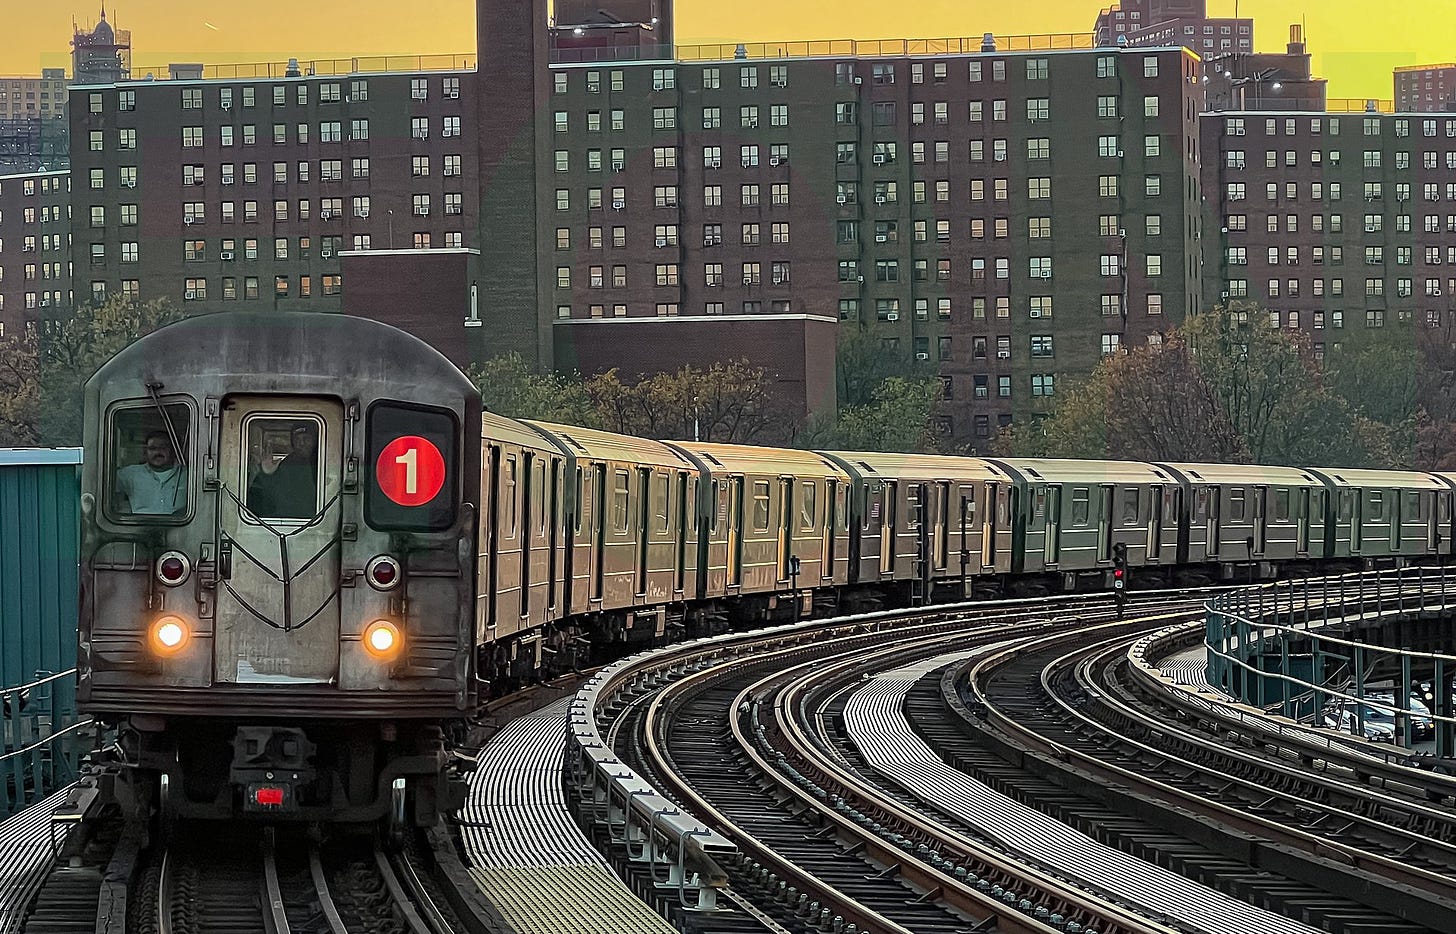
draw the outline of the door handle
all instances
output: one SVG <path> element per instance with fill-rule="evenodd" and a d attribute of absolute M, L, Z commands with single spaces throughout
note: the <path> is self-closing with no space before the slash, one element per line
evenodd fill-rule
<path fill-rule="evenodd" d="M 230 540 L 224 539 L 220 544 L 219 548 L 218 563 L 218 574 L 221 579 L 226 580 L 230 580 L 232 571 L 232 544 Z"/>

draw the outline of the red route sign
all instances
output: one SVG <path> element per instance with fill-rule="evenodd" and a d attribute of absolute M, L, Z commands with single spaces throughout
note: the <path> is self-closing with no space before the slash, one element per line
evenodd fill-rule
<path fill-rule="evenodd" d="M 386 496 L 397 504 L 408 507 L 421 506 L 433 500 L 444 484 L 446 472 L 445 462 L 439 449 L 429 440 L 418 436 L 402 436 L 391 441 L 381 452 L 375 466 L 375 481 Z"/>

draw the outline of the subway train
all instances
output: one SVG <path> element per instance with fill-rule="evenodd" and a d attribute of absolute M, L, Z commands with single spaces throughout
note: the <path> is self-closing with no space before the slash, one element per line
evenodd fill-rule
<path fill-rule="evenodd" d="M 428 824 L 460 803 L 466 766 L 456 744 L 481 701 L 537 679 L 650 644 L 802 615 L 1111 586 L 1114 562 L 1126 562 L 1134 585 L 1193 584 L 1449 559 L 1455 477 L 1412 472 L 808 451 L 641 438 L 488 414 L 471 382 L 436 349 L 386 324 L 334 314 L 226 313 L 189 318 L 144 337 L 106 363 L 85 386 L 82 492 L 83 540 L 78 685 L 81 708 L 117 731 L 103 772 L 108 795 L 129 812 L 191 818 Z"/>

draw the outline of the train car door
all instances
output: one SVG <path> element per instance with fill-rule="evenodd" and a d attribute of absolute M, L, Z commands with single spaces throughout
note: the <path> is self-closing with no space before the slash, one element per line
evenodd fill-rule
<path fill-rule="evenodd" d="M 742 553 L 743 545 L 742 534 L 744 515 L 744 478 L 740 475 L 732 478 L 729 485 L 728 536 L 727 561 L 728 565 L 728 585 L 733 586 L 742 585 Z"/>
<path fill-rule="evenodd" d="M 1220 519 L 1222 512 L 1221 504 L 1222 498 L 1221 487 L 1203 487 L 1207 508 L 1206 543 L 1205 560 L 1215 560 L 1218 556 L 1221 545 L 1221 526 Z"/>
<path fill-rule="evenodd" d="M 988 482 L 986 486 L 986 496 L 983 511 L 981 554 L 983 570 L 994 572 L 996 568 L 996 557 L 997 533 L 995 509 L 1000 493 L 1001 484 L 997 482 Z"/>
<path fill-rule="evenodd" d="M 1310 488 L 1300 489 L 1296 507 L 1298 512 L 1297 518 L 1296 549 L 1298 554 L 1305 555 L 1309 554 L 1310 542 L 1311 502 Z"/>
<path fill-rule="evenodd" d="M 791 478 L 781 478 L 779 499 L 780 511 L 780 521 L 778 525 L 777 550 L 778 580 L 785 581 L 789 580 L 790 558 L 792 550 L 794 516 L 793 499 L 794 484 Z"/>
<path fill-rule="evenodd" d="M 648 579 L 649 549 L 648 545 L 651 525 L 652 487 L 653 472 L 646 468 L 638 468 L 638 527 L 635 594 L 643 597 L 647 591 Z"/>
<path fill-rule="evenodd" d="M 1390 550 L 1394 552 L 1401 550 L 1403 534 L 1403 524 L 1407 517 L 1407 497 L 1403 495 L 1401 491 L 1391 491 L 1389 497 L 1392 501 L 1390 511 L 1391 532 L 1390 537 Z"/>
<path fill-rule="evenodd" d="M 1045 486 L 1043 495 L 1045 504 L 1044 549 L 1044 563 L 1049 567 L 1054 567 L 1059 562 L 1061 531 L 1061 510 L 1062 486 L 1058 484 Z"/>
<path fill-rule="evenodd" d="M 1150 509 L 1147 548 L 1147 562 L 1152 563 L 1159 562 L 1161 555 L 1163 516 L 1165 507 L 1164 498 L 1164 485 L 1156 484 L 1151 486 L 1150 495 Z"/>
<path fill-rule="evenodd" d="M 1253 554 L 1257 556 L 1265 554 L 1267 542 L 1267 527 L 1269 519 L 1268 510 L 1268 486 L 1263 486 L 1255 486 L 1253 525 Z"/>
<path fill-rule="evenodd" d="M 897 500 L 898 486 L 895 481 L 886 481 L 883 485 L 881 500 L 883 504 L 883 517 L 880 543 L 881 555 L 880 570 L 882 575 L 892 575 L 895 568 L 895 555 L 898 543 L 897 512 L 898 504 Z"/>
<path fill-rule="evenodd" d="M 558 606 L 558 589 L 561 584 L 558 550 L 561 543 L 561 531 L 563 524 L 563 464 L 560 458 L 553 456 L 551 460 L 550 477 L 550 498 L 549 507 L 544 518 L 547 520 L 548 565 L 547 570 L 547 604 L 550 611 L 556 610 Z"/>
<path fill-rule="evenodd" d="M 678 472 L 677 479 L 676 544 L 675 571 L 675 590 L 678 595 L 683 595 L 685 588 L 688 528 L 691 516 L 689 478 L 685 472 Z"/>
<path fill-rule="evenodd" d="M 605 463 L 599 463 L 594 466 L 593 475 L 594 496 L 593 500 L 591 556 L 592 579 L 590 592 L 592 601 L 600 602 L 603 598 L 605 555 L 605 538 L 607 534 L 607 467 Z"/>
<path fill-rule="evenodd" d="M 534 511 L 539 482 L 537 466 L 537 456 L 528 450 L 522 453 L 523 461 L 521 476 L 523 485 L 521 522 L 520 549 L 519 614 L 524 619 L 530 615 L 531 573 L 534 533 L 534 524 L 537 520 Z"/>
<path fill-rule="evenodd" d="M 1106 562 L 1111 560 L 1112 550 L 1112 519 L 1114 499 L 1114 487 L 1110 484 L 1100 486 L 1098 526 L 1098 543 L 1097 558 L 1099 562 Z"/>
<path fill-rule="evenodd" d="M 934 548 L 934 568 L 939 571 L 944 571 L 948 566 L 951 489 L 949 481 L 941 481 L 936 485 L 937 497 L 935 512 L 936 518 Z"/>
<path fill-rule="evenodd" d="M 1347 502 L 1350 519 L 1350 549 L 1352 555 L 1359 555 L 1363 549 L 1363 536 L 1364 492 L 1359 489 L 1350 489 L 1343 492 Z"/>
<path fill-rule="evenodd" d="M 487 564 L 488 572 L 488 582 L 482 584 L 486 593 L 486 624 L 488 629 L 498 626 L 497 586 L 501 535 L 500 519 L 502 506 L 502 497 L 500 487 L 501 461 L 501 449 L 497 444 L 488 447 L 488 462 L 484 467 L 490 504 L 487 524 L 489 539 Z"/>
<path fill-rule="evenodd" d="M 837 481 L 831 478 L 825 482 L 825 513 L 823 523 L 821 550 L 821 578 L 827 580 L 834 577 L 836 554 L 836 541 L 835 530 L 838 520 Z"/>
<path fill-rule="evenodd" d="M 1450 503 L 1450 492 L 1441 491 L 1432 494 L 1433 501 L 1429 512 L 1427 532 L 1427 539 L 1428 551 L 1433 554 L 1441 553 L 1442 538 L 1440 530 L 1445 524 L 1449 515 Z"/>
<path fill-rule="evenodd" d="M 219 471 L 222 488 L 218 502 L 219 567 L 214 638 L 214 681 L 236 684 L 324 683 L 337 679 L 339 663 L 342 511 L 340 499 L 343 458 L 355 425 L 345 422 L 342 405 L 328 399 L 233 396 L 224 403 Z"/>

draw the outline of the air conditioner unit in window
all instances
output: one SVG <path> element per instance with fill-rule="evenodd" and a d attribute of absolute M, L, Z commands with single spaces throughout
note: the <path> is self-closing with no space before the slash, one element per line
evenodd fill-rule
<path fill-rule="evenodd" d="M 364 218 L 368 218 L 370 213 L 369 208 L 361 208 L 355 211 L 357 217 Z"/>
<path fill-rule="evenodd" d="M 624 201 L 620 200 L 614 200 L 612 203 L 612 209 L 618 211 L 623 210 L 625 206 Z"/>
<path fill-rule="evenodd" d="M 656 247 L 665 247 L 667 244 L 667 237 L 656 237 Z"/>
<path fill-rule="evenodd" d="M 884 234 L 877 234 L 874 240 L 878 243 L 886 243 L 888 240 L 888 236 Z"/>
<path fill-rule="evenodd" d="M 1002 153 L 998 152 L 993 155 L 993 160 L 999 162 L 1006 161 L 1007 157 L 1006 153 Z"/>
<path fill-rule="evenodd" d="M 747 285 L 751 285 L 756 283 L 752 275 L 745 275 L 743 278 L 743 284 Z"/>
<path fill-rule="evenodd" d="M 232 105 L 230 100 L 223 100 L 219 103 L 222 110 L 226 111 L 231 109 Z"/>
<path fill-rule="evenodd" d="M 619 172 L 623 171 L 624 167 L 624 162 L 620 161 L 613 161 L 611 164 L 611 170 L 614 172 Z"/>
<path fill-rule="evenodd" d="M 929 354 L 925 352 L 917 352 L 915 356 L 917 361 L 929 361 Z"/>
<path fill-rule="evenodd" d="M 195 290 L 186 290 L 184 293 L 185 300 L 195 300 L 197 296 Z"/>
<path fill-rule="evenodd" d="M 773 284 L 784 284 L 787 280 L 782 276 L 774 276 L 772 279 Z"/>
<path fill-rule="evenodd" d="M 706 163 L 706 167 L 716 169 L 721 167 L 721 160 L 715 158 L 710 160 Z"/>
<path fill-rule="evenodd" d="M 1040 273 L 1039 277 L 1043 279 L 1048 279 L 1052 278 L 1052 274 L 1049 270 L 1044 272 Z"/>
<path fill-rule="evenodd" d="M 329 220 L 334 216 L 334 212 L 328 209 L 323 209 L 320 213 L 321 218 L 325 220 Z"/>
<path fill-rule="evenodd" d="M 848 200 L 846 195 L 841 194 L 837 196 L 836 200 L 838 204 L 843 205 L 847 204 Z"/>
<path fill-rule="evenodd" d="M 781 157 L 777 156 L 770 157 L 770 166 L 779 166 L 782 161 Z"/>
<path fill-rule="evenodd" d="M 703 129 L 711 129 L 716 128 L 715 122 L 711 120 L 703 120 Z"/>
<path fill-rule="evenodd" d="M 428 208 L 422 206 L 418 206 L 414 208 L 414 212 L 415 216 L 428 216 Z"/>
<path fill-rule="evenodd" d="M 325 259 L 333 258 L 334 252 L 331 248 L 325 247 L 320 250 L 320 256 Z"/>
<path fill-rule="evenodd" d="M 887 321 L 899 321 L 899 316 L 898 312 L 892 311 L 887 313 L 886 318 Z"/>
<path fill-rule="evenodd" d="M 129 188 L 136 188 L 137 183 L 133 180 L 126 180 L 122 182 L 122 187 Z"/>
<path fill-rule="evenodd" d="M 858 85 L 862 85 L 862 77 L 856 75 L 853 79 L 853 84 Z"/>
<path fill-rule="evenodd" d="M 1011 355 L 1009 350 L 998 350 L 996 355 L 998 359 L 1009 359 Z"/>
<path fill-rule="evenodd" d="M 752 166 L 756 163 L 751 159 L 746 157 L 741 160 L 742 167 L 747 168 Z"/>
<path fill-rule="evenodd" d="M 709 279 L 706 283 L 707 287 L 718 287 L 721 285 L 721 281 L 717 279 Z"/>
<path fill-rule="evenodd" d="M 876 195 L 875 200 L 876 204 L 885 204 L 887 199 L 885 195 Z"/>
<path fill-rule="evenodd" d="M 459 89 L 453 89 L 444 93 L 444 96 L 449 99 L 458 99 L 460 95 Z"/>
<path fill-rule="evenodd" d="M 223 261 L 233 261 L 235 258 L 235 253 L 232 251 L 222 251 L 219 258 Z"/>
<path fill-rule="evenodd" d="M 883 154 L 875 154 L 873 157 L 873 163 L 876 165 L 884 165 L 886 162 L 886 156 Z"/>
<path fill-rule="evenodd" d="M 184 217 L 184 224 L 189 225 L 193 224 L 195 221 L 194 215 L 190 214 L 186 214 Z"/>
<path fill-rule="evenodd" d="M 749 118 L 744 124 L 745 127 L 750 128 L 757 128 L 758 124 L 757 118 Z"/>

